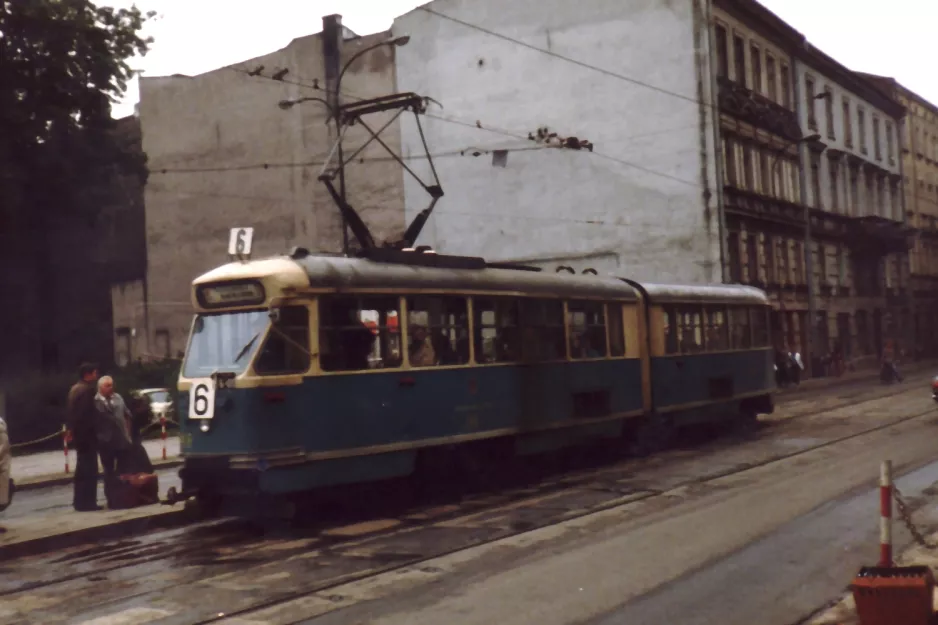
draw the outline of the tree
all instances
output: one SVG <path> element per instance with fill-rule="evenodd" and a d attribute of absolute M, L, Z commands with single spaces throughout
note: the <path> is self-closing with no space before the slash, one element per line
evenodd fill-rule
<path fill-rule="evenodd" d="M 76 281 L 76 274 L 95 274 L 94 259 L 81 248 L 94 245 L 95 222 L 103 207 L 122 201 L 115 191 L 121 178 L 130 175 L 145 179 L 145 157 L 119 138 L 110 115 L 111 104 L 123 94 L 133 73 L 129 65 L 130 58 L 147 53 L 152 40 L 139 34 L 146 20 L 153 16 L 136 9 L 118 9 L 97 6 L 89 0 L 0 0 L 0 259 L 0 287 L 19 284 L 21 296 L 17 304 L 0 311 L 0 325 L 23 328 L 20 353 L 9 349 L 0 358 L 0 372 L 5 359 L 14 366 L 30 350 L 37 351 L 36 337 L 41 335 L 44 345 L 62 340 L 46 329 L 56 327 L 54 315 L 81 314 L 75 310 L 56 312 L 50 295 L 63 280 Z M 75 249 L 49 250 L 57 232 L 75 232 L 69 242 Z M 23 284 L 33 284 L 37 293 L 23 293 Z"/>
<path fill-rule="evenodd" d="M 144 15 L 138 8 L 118 9 L 97 6 L 88 0 L 0 0 L 0 164 L 6 181 L 18 199 L 14 212 L 50 204 L 51 196 L 67 197 L 69 206 L 84 193 L 75 188 L 76 181 L 85 179 L 104 163 L 119 161 L 122 151 L 107 138 L 114 124 L 110 116 L 110 104 L 123 94 L 133 73 L 127 62 L 136 54 L 145 55 L 153 41 L 140 35 L 141 28 L 152 13 Z M 58 191 L 52 194 L 49 181 L 54 181 Z M 34 196 L 40 190 L 44 201 Z"/>

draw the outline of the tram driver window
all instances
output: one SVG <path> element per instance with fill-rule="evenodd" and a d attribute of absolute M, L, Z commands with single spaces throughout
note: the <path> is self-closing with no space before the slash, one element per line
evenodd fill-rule
<path fill-rule="evenodd" d="M 261 375 L 270 375 L 304 373 L 309 369 L 311 357 L 309 349 L 309 312 L 305 306 L 288 306 L 280 309 L 279 318 L 271 323 L 266 340 L 255 363 L 255 371 Z"/>
<path fill-rule="evenodd" d="M 410 365 L 414 367 L 425 367 L 467 364 L 469 360 L 469 334 L 467 306 L 467 300 L 462 297 L 428 296 L 412 296 L 407 298 L 408 324 L 408 350 Z"/>
<path fill-rule="evenodd" d="M 323 296 L 319 303 L 320 347 L 320 363 L 323 371 L 351 371 L 399 367 L 402 361 L 399 307 L 399 298 L 392 296 Z"/>
<path fill-rule="evenodd" d="M 562 360 L 566 358 L 563 301 L 557 300 L 523 299 L 521 303 L 522 349 L 523 360 L 531 362 L 542 362 L 556 360 Z"/>
<path fill-rule="evenodd" d="M 502 362 L 516 362 L 521 360 L 521 340 L 519 318 L 519 301 L 507 298 L 473 298 L 474 350 L 476 363 L 483 364 Z"/>
<path fill-rule="evenodd" d="M 602 358 L 606 356 L 606 336 L 604 304 L 596 302 L 572 301 L 568 303 L 568 328 L 570 356 L 574 359 Z"/>
<path fill-rule="evenodd" d="M 741 307 L 734 307 L 729 309 L 730 318 L 732 349 L 750 349 L 752 346 L 751 326 L 749 318 L 749 309 Z"/>

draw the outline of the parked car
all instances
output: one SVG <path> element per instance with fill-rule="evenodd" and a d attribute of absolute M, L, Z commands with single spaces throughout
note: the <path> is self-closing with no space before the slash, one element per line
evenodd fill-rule
<path fill-rule="evenodd" d="M 165 388 L 149 388 L 135 391 L 133 394 L 145 399 L 149 402 L 153 421 L 157 423 L 164 416 L 168 419 L 175 419 L 175 405 L 171 391 Z"/>
<path fill-rule="evenodd" d="M 4 510 L 11 504 L 15 488 L 14 480 L 11 476 L 12 462 L 12 451 L 9 439 L 7 426 L 4 419 L 0 416 L 0 511 Z"/>
<path fill-rule="evenodd" d="M 932 382 L 931 386 L 933 399 L 934 401 L 938 402 L 938 377 L 935 377 Z"/>

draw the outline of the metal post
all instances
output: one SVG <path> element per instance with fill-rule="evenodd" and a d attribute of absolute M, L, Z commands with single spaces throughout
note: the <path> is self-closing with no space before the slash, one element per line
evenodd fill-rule
<path fill-rule="evenodd" d="M 342 133 L 341 123 L 339 118 L 340 96 L 339 91 L 340 87 L 339 80 L 343 37 L 342 30 L 341 15 L 336 14 L 323 17 L 323 51 L 325 70 L 326 96 L 337 134 L 337 154 L 339 165 L 339 195 L 344 204 L 347 200 L 343 147 L 341 139 Z M 349 241 L 347 220 L 343 211 L 341 216 L 342 220 L 342 235 L 343 254 L 349 256 Z"/>
<path fill-rule="evenodd" d="M 881 536 L 880 547 L 880 558 L 879 567 L 891 567 L 893 563 L 892 556 L 892 530 L 891 526 L 892 506 L 892 482 L 891 461 L 886 460 L 881 463 L 880 489 L 880 532 Z"/>
<path fill-rule="evenodd" d="M 811 222 L 811 210 L 807 199 L 806 168 L 805 150 L 809 148 L 800 143 L 799 148 L 799 170 L 800 200 L 803 206 L 805 219 L 804 242 L 804 262 L 806 275 L 808 306 L 808 327 L 806 335 L 807 343 L 805 351 L 805 365 L 808 376 L 813 376 L 813 353 L 816 342 L 816 329 L 817 321 L 816 306 L 813 279 L 813 260 Z M 799 88 L 800 83 L 799 64 L 797 58 L 792 56 L 792 73 L 794 108 L 800 126 L 802 122 L 802 105 Z M 814 107 L 814 99 L 810 105 Z"/>

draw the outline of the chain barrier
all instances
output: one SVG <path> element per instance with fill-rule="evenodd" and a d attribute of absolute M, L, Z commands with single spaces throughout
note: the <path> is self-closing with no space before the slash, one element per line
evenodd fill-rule
<path fill-rule="evenodd" d="M 898 488 L 893 483 L 892 487 L 893 497 L 897 505 L 897 510 L 901 520 L 917 544 L 927 549 L 932 550 L 938 549 L 938 545 L 929 543 L 921 532 L 914 524 L 911 517 L 911 512 L 902 497 L 902 495 Z"/>
<path fill-rule="evenodd" d="M 35 445 L 35 444 L 62 437 L 63 433 L 61 431 L 57 431 L 44 437 L 29 441 L 11 444 L 11 448 L 15 449 L 28 446 Z M 161 424 L 158 420 L 148 425 L 141 429 L 141 433 Z M 176 427 L 180 427 L 180 424 L 176 421 L 167 417 L 165 421 L 167 425 L 171 424 Z"/>

